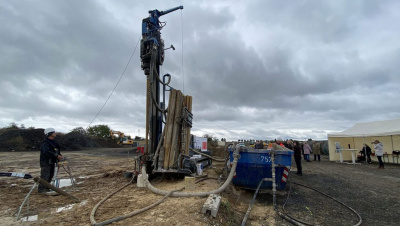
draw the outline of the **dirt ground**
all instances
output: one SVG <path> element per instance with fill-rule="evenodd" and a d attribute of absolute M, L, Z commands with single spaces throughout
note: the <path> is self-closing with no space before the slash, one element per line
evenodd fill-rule
<path fill-rule="evenodd" d="M 322 225 L 354 225 L 358 223 L 358 216 L 347 208 L 324 195 L 295 183 L 302 184 L 318 190 L 342 202 L 356 211 L 362 218 L 362 225 L 398 225 L 400 217 L 400 165 L 387 165 L 381 171 L 376 163 L 370 164 L 352 165 L 329 162 L 328 157 L 324 155 L 321 161 L 303 162 L 303 176 L 298 176 L 293 173 L 296 168 L 294 163 L 285 192 L 277 194 L 277 203 L 279 210 L 301 221 Z M 133 153 L 125 148 L 112 149 L 94 149 L 62 153 L 67 157 L 73 175 L 77 183 L 77 191 L 73 190 L 71 186 L 61 188 L 79 198 L 82 202 L 76 203 L 64 196 L 43 196 L 34 191 L 29 200 L 29 214 L 23 209 L 21 220 L 15 221 L 16 214 L 22 202 L 34 183 L 32 179 L 25 179 L 9 177 L 0 177 L 0 225 L 90 225 L 89 217 L 94 206 L 106 196 L 130 181 L 122 176 L 124 172 L 133 170 Z M 231 186 L 221 194 L 222 200 L 217 217 L 213 217 L 208 214 L 202 214 L 201 210 L 206 198 L 202 197 L 179 198 L 170 197 L 156 207 L 132 217 L 118 222 L 113 225 L 240 225 L 254 193 Z M 144 188 L 137 188 L 135 183 L 115 194 L 99 207 L 95 216 L 96 221 L 100 222 L 138 210 L 160 200 L 162 196 L 157 195 Z M 0 172 L 26 172 L 39 177 L 39 152 L 0 152 Z M 271 193 L 263 192 L 258 195 L 246 225 L 292 225 L 277 215 L 272 206 L 273 201 Z M 196 191 L 210 191 L 219 187 L 217 178 L 221 172 L 223 164 L 214 162 L 213 166 L 204 170 L 209 179 L 196 184 Z M 150 181 L 155 187 L 165 190 L 177 189 L 184 186 L 184 178 L 158 175 Z M 67 178 L 67 174 L 61 169 L 61 178 Z"/>

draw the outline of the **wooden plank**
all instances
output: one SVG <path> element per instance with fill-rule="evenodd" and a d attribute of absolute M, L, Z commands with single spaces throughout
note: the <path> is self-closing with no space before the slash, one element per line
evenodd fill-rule
<path fill-rule="evenodd" d="M 177 92 L 175 110 L 175 114 L 173 122 L 172 139 L 170 154 L 169 163 L 169 167 L 172 168 L 177 159 L 179 154 L 179 148 L 178 144 L 180 139 L 181 123 L 180 125 L 183 100 L 183 96 L 182 92 L 178 90 Z"/>
<path fill-rule="evenodd" d="M 168 110 L 165 128 L 163 128 L 167 131 L 165 132 L 164 149 L 164 161 L 163 168 L 168 170 L 169 166 L 169 160 L 172 137 L 173 123 L 175 109 L 176 95 L 177 91 L 175 90 L 171 90 L 169 99 Z"/>
<path fill-rule="evenodd" d="M 188 139 L 187 127 L 188 127 L 186 123 L 185 122 L 182 126 L 182 133 L 181 148 L 180 153 L 181 153 L 185 154 L 187 149 L 188 149 L 189 145 L 188 141 L 187 137 Z M 185 96 L 184 99 L 184 107 L 188 108 L 187 107 L 189 102 L 189 96 Z"/>
<path fill-rule="evenodd" d="M 190 140 L 190 136 L 191 128 L 188 126 L 186 129 L 186 146 L 184 150 L 184 153 L 187 155 L 189 155 Z M 192 111 L 192 96 L 187 96 L 187 106 L 186 106 L 191 113 Z"/>

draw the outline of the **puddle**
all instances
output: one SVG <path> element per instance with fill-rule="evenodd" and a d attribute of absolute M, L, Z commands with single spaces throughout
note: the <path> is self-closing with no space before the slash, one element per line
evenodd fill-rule
<path fill-rule="evenodd" d="M 56 208 L 55 212 L 57 213 L 62 212 L 62 211 L 71 209 L 76 205 L 82 206 L 86 204 L 87 202 L 87 200 L 82 201 L 81 203 L 77 204 L 70 204 L 63 207 Z"/>
<path fill-rule="evenodd" d="M 38 215 L 32 215 L 34 216 L 29 216 L 21 218 L 20 220 L 24 222 L 25 222 L 29 221 L 27 222 L 36 221 L 38 220 Z"/>
<path fill-rule="evenodd" d="M 25 222 L 31 222 L 36 221 L 40 219 L 43 219 L 49 216 L 54 213 L 58 213 L 67 210 L 72 209 L 75 205 L 81 206 L 85 205 L 87 202 L 87 200 L 85 200 L 78 204 L 70 204 L 62 207 L 51 209 L 51 211 L 49 212 L 44 212 L 40 213 L 37 215 L 28 216 L 20 218 L 20 221 Z"/>
<path fill-rule="evenodd" d="M 102 174 L 97 174 L 86 176 L 81 176 L 77 178 L 79 179 L 87 179 L 97 177 L 103 177 L 104 175 L 104 173 L 100 173 Z"/>
<path fill-rule="evenodd" d="M 76 204 L 69 204 L 69 205 L 62 207 L 56 208 L 55 212 L 58 213 L 63 211 L 66 210 L 72 209 L 72 207 Z"/>

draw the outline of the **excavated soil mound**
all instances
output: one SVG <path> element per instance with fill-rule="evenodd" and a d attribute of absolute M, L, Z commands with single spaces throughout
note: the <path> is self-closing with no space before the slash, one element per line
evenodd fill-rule
<path fill-rule="evenodd" d="M 24 130 L 20 129 L 22 130 L 10 130 L 3 132 L 5 133 L 0 134 L 0 151 L 11 151 L 16 150 L 20 151 L 39 150 L 40 146 L 42 142 L 45 138 L 44 131 L 44 129 L 30 129 Z"/>
<path fill-rule="evenodd" d="M 97 148 L 101 146 L 97 144 L 97 143 L 87 136 L 78 132 L 72 132 L 67 134 L 59 136 L 57 140 L 61 147 L 61 150 L 81 150 L 87 148 Z"/>
<path fill-rule="evenodd" d="M 4 132 L 0 134 L 0 151 L 39 151 L 42 141 L 46 138 L 44 134 L 44 129 L 18 129 L 14 130 L 9 130 Z M 56 142 L 60 144 L 61 151 L 70 150 L 80 150 L 92 148 L 115 148 L 122 147 L 115 143 L 117 142 L 109 138 L 93 138 L 78 132 L 72 132 L 65 134 L 59 134 L 56 138 Z"/>

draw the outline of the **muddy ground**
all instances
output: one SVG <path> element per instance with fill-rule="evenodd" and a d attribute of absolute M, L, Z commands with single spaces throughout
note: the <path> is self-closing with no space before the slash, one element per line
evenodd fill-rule
<path fill-rule="evenodd" d="M 356 211 L 362 217 L 362 225 L 398 225 L 400 217 L 400 165 L 386 165 L 384 170 L 379 170 L 376 163 L 371 164 L 351 165 L 329 162 L 328 157 L 324 155 L 321 162 L 303 162 L 303 176 L 297 176 L 292 171 L 286 190 L 277 195 L 278 208 L 296 219 L 312 224 L 327 225 L 356 225 L 359 221 L 357 214 L 330 198 L 315 191 L 293 183 L 299 183 L 318 190 L 342 202 Z M 35 216 L 16 221 L 15 217 L 19 207 L 33 185 L 33 180 L 7 177 L 0 177 L 0 225 L 90 225 L 89 217 L 93 208 L 99 201 L 118 188 L 130 182 L 122 176 L 124 171 L 133 171 L 133 153 L 127 149 L 118 149 L 94 149 L 70 152 L 64 152 L 77 183 L 77 190 L 73 191 L 72 187 L 63 187 L 63 189 L 80 199 L 81 203 L 76 203 L 64 196 L 43 196 L 34 191 L 29 200 L 29 213 L 23 212 L 22 217 Z M 206 198 L 202 197 L 180 198 L 170 197 L 157 206 L 136 216 L 114 223 L 116 225 L 240 225 L 254 193 L 231 186 L 222 194 L 222 201 L 216 218 L 200 212 Z M 135 211 L 156 202 L 162 198 L 143 188 L 138 188 L 134 185 L 130 185 L 113 196 L 100 206 L 95 216 L 96 221 L 99 222 Z M 0 171 L 13 172 L 25 172 L 39 177 L 39 152 L 0 152 Z M 246 225 L 292 225 L 276 214 L 272 207 L 272 195 L 265 191 L 258 195 Z M 216 179 L 221 172 L 223 164 L 214 162 L 213 166 L 204 170 L 209 179 L 196 184 L 196 191 L 208 191 L 220 187 Z M 184 186 L 184 179 L 166 176 L 157 176 L 150 182 L 159 189 L 170 190 Z M 67 178 L 67 174 L 62 170 L 62 178 Z M 297 169 L 293 163 L 293 170 Z"/>

